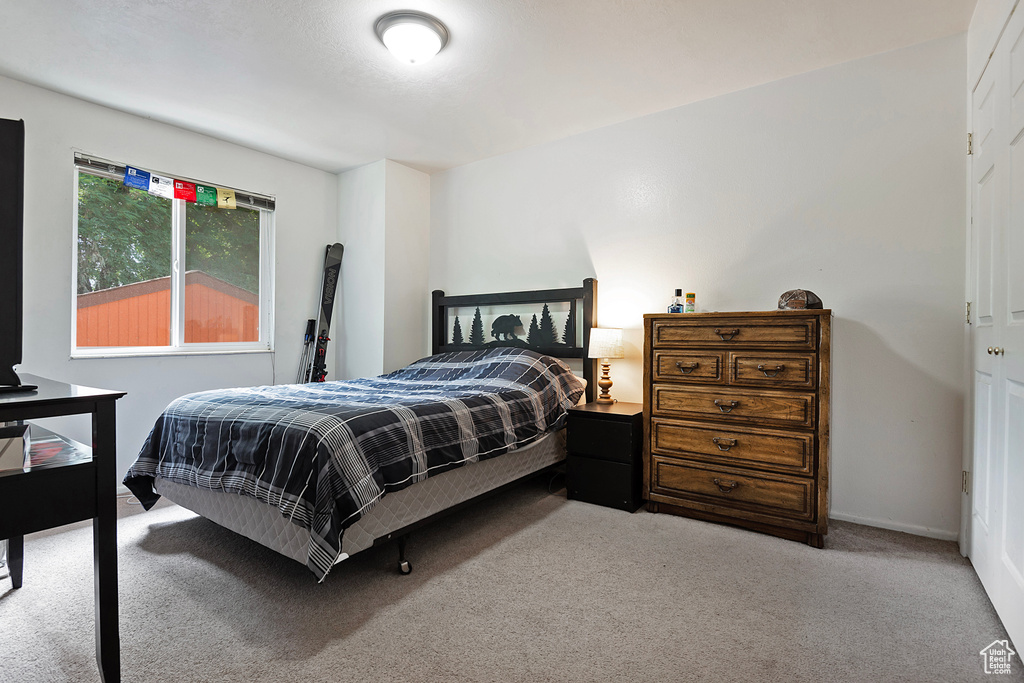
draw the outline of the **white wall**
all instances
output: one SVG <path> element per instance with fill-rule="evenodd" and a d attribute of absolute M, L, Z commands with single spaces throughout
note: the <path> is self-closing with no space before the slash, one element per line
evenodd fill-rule
<path fill-rule="evenodd" d="M 386 271 L 385 302 L 386 317 L 384 335 L 385 347 L 383 368 L 385 372 L 393 371 L 429 354 L 430 350 L 424 343 L 424 330 L 430 329 L 429 308 L 429 286 L 430 177 L 426 174 L 389 160 L 386 167 L 386 244 L 385 267 Z"/>
<path fill-rule="evenodd" d="M 952 539 L 958 531 L 962 416 L 962 327 L 963 321 L 966 43 L 960 35 L 832 67 L 438 173 L 431 177 L 431 286 L 451 294 L 574 286 L 590 275 L 599 278 L 599 323 L 626 328 L 627 359 L 613 363 L 614 395 L 623 400 L 641 401 L 642 313 L 664 311 L 674 287 L 696 292 L 702 310 L 765 310 L 775 308 L 780 292 L 798 287 L 814 290 L 834 312 L 833 516 Z"/>
<path fill-rule="evenodd" d="M 381 374 L 384 366 L 385 269 L 385 198 L 386 164 L 383 160 L 340 174 L 338 178 L 339 238 L 345 247 L 339 285 L 340 325 L 336 329 L 336 354 L 340 377 L 346 379 Z"/>
<path fill-rule="evenodd" d="M 345 378 L 372 376 L 400 368 L 430 352 L 424 338 L 428 327 L 429 219 L 430 179 L 428 175 L 390 160 L 383 160 L 339 174 L 339 236 L 345 248 L 341 282 L 341 325 L 335 334 L 341 342 L 336 348 L 339 376 Z"/>
<path fill-rule="evenodd" d="M 220 387 L 292 382 L 297 369 L 305 320 L 315 312 L 324 245 L 337 239 L 337 176 L 241 147 L 0 77 L 0 117 L 26 120 L 24 354 L 19 371 L 81 384 L 129 392 L 118 404 L 118 476 L 131 464 L 159 413 L 170 400 L 188 392 Z M 73 216 L 76 209 L 73 164 L 74 149 L 142 167 L 267 194 L 277 197 L 275 268 L 277 276 L 275 353 L 145 358 L 70 360 L 72 300 Z M 88 441 L 87 423 L 77 417 L 69 426 L 73 437 Z"/>

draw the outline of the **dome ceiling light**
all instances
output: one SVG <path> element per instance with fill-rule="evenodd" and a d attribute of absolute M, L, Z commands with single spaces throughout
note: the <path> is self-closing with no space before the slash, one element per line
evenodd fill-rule
<path fill-rule="evenodd" d="M 433 58 L 447 43 L 449 39 L 448 29 L 441 21 L 430 15 L 415 11 L 404 10 L 386 13 L 375 22 L 375 32 L 382 42 L 395 57 L 405 63 L 420 64 Z"/>

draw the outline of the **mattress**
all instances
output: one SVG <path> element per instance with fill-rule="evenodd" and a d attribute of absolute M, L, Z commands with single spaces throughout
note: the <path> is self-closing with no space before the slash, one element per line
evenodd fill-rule
<path fill-rule="evenodd" d="M 466 465 L 432 477 L 399 491 L 386 495 L 354 524 L 344 531 L 341 550 L 335 564 L 360 551 L 372 546 L 375 541 L 422 519 L 559 462 L 565 459 L 564 430 L 558 430 L 525 447 L 500 456 Z M 286 520 L 279 509 L 247 496 L 186 486 L 157 476 L 154 483 L 155 491 L 179 505 L 303 564 L 308 560 L 310 531 Z"/>

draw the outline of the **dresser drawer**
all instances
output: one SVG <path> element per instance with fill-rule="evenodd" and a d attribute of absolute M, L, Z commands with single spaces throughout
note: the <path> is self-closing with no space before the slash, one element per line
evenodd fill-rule
<path fill-rule="evenodd" d="M 745 422 L 753 424 L 775 424 L 785 426 L 812 428 L 815 423 L 815 394 L 725 387 L 718 388 L 665 384 L 657 384 L 652 386 L 652 413 L 657 416 L 705 419 L 728 422 Z"/>
<path fill-rule="evenodd" d="M 725 352 L 711 353 L 668 351 L 654 351 L 654 381 L 680 381 L 711 384 L 718 383 L 724 383 Z"/>
<path fill-rule="evenodd" d="M 721 427 L 704 423 L 689 423 L 655 417 L 651 422 L 651 451 L 655 454 L 701 460 L 722 465 L 770 470 L 804 476 L 813 474 L 814 444 L 814 435 L 810 433 L 794 432 L 726 426 Z"/>
<path fill-rule="evenodd" d="M 814 519 L 815 482 L 811 479 L 801 479 L 766 473 L 746 474 L 741 470 L 708 467 L 652 455 L 652 493 L 709 503 L 721 503 L 731 508 L 807 521 Z"/>
<path fill-rule="evenodd" d="M 655 348 L 688 347 L 699 346 L 710 347 L 739 347 L 813 349 L 816 345 L 816 319 L 812 317 L 791 319 L 774 317 L 756 318 L 751 317 L 703 319 L 698 316 L 693 318 L 674 320 L 654 320 L 652 327 L 652 343 Z"/>
<path fill-rule="evenodd" d="M 728 380 L 730 384 L 771 387 L 804 389 L 813 390 L 816 386 L 816 354 L 812 353 L 791 354 L 754 351 L 734 351 L 728 353 Z"/>

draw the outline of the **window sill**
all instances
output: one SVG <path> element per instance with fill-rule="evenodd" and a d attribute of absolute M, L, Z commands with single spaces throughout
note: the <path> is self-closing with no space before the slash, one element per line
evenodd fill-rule
<path fill-rule="evenodd" d="M 211 356 L 257 354 L 271 354 L 275 351 L 271 348 L 254 348 L 213 349 L 209 348 L 193 349 L 143 348 L 124 349 L 98 348 L 94 350 L 84 351 L 76 348 L 70 355 L 70 360 L 108 359 L 113 358 L 175 357 L 180 356 Z"/>

